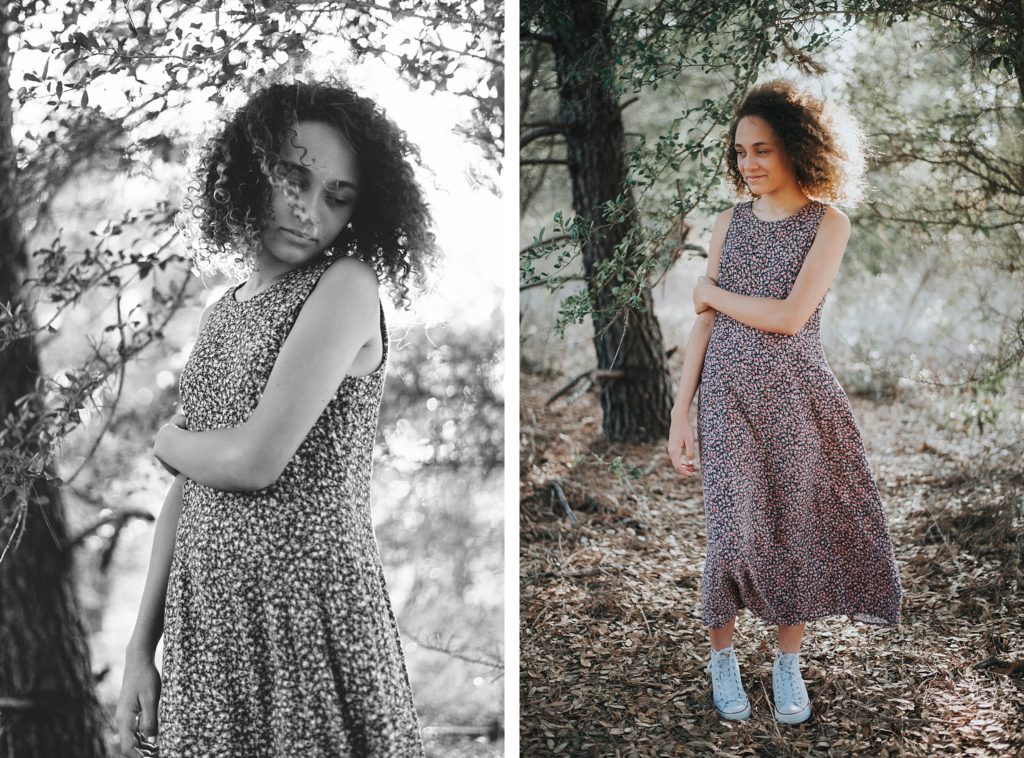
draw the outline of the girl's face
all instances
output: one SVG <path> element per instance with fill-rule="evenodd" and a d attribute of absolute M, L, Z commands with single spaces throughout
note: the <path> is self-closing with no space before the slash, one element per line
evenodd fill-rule
<path fill-rule="evenodd" d="M 285 142 L 281 150 L 283 181 L 272 181 L 271 213 L 262 235 L 263 248 L 282 262 L 301 265 L 323 252 L 346 226 L 353 214 L 358 195 L 358 163 L 354 150 L 338 129 L 320 122 L 310 121 L 297 123 L 295 136 Z"/>
<path fill-rule="evenodd" d="M 753 195 L 763 195 L 797 184 L 792 164 L 770 125 L 764 120 L 755 116 L 745 116 L 738 122 L 734 140 L 734 147 L 739 172 Z"/>

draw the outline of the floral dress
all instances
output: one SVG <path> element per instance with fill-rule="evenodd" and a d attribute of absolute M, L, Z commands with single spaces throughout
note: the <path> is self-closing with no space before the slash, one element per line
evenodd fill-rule
<path fill-rule="evenodd" d="M 838 613 L 868 624 L 898 624 L 902 590 L 883 507 L 849 401 L 826 360 L 819 331 L 824 296 L 805 325 L 794 335 L 771 333 L 750 327 L 721 312 L 716 313 L 702 371 L 698 397 L 698 435 L 707 525 L 707 555 L 701 583 L 702 622 L 711 629 L 723 626 L 743 607 L 772 625 L 793 625 Z M 797 212 L 779 221 L 763 221 L 753 214 L 751 200 L 735 206 L 722 249 L 718 287 L 749 296 L 783 299 L 789 294 L 814 239 L 827 206 L 814 199 Z"/>
<path fill-rule="evenodd" d="M 372 527 L 369 498 L 372 456 L 388 351 L 383 309 L 380 324 L 385 347 L 381 365 L 370 375 L 345 378 L 275 484 L 254 492 L 224 492 L 187 479 L 170 573 L 165 614 L 162 694 L 159 704 L 160 753 L 165 758 L 212 756 L 223 758 L 372 756 L 402 758 L 424 754 L 405 663 Z M 271 286 L 245 301 L 236 301 L 233 287 L 214 305 L 180 378 L 181 400 L 189 429 L 199 431 L 241 425 L 256 407 L 277 356 L 305 300 L 332 258 L 290 270 Z"/>

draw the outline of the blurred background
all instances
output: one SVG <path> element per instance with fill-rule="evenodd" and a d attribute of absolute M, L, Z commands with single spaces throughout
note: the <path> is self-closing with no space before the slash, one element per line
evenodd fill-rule
<path fill-rule="evenodd" d="M 753 84 L 781 77 L 851 112 L 866 131 L 869 152 L 867 201 L 846 210 L 853 223 L 852 237 L 826 307 L 821 332 L 829 360 L 849 392 L 890 398 L 900 391 L 942 384 L 949 423 L 968 429 L 993 421 L 1002 411 L 1017 415 L 1005 392 L 1024 356 L 1024 251 L 1022 62 L 1011 54 L 1019 37 L 1011 3 L 992 3 L 977 15 L 968 3 L 894 4 L 852 3 L 846 15 L 821 9 L 726 2 L 617 3 L 589 18 L 572 3 L 565 17 L 606 29 L 605 49 L 578 47 L 574 61 L 555 52 L 550 41 L 562 33 L 546 2 L 525 3 L 520 60 L 523 146 L 521 153 L 521 342 L 525 371 L 552 371 L 570 378 L 609 359 L 594 356 L 592 314 L 606 321 L 643 301 L 642 291 L 649 290 L 666 351 L 684 347 L 693 321 L 690 290 L 704 270 L 712 220 L 738 200 L 724 181 L 721 141 L 734 107 Z M 585 139 L 572 129 L 572 92 L 558 81 L 596 80 L 598 70 L 608 83 L 607 119 Z M 569 158 L 607 156 L 603 171 L 569 168 Z M 625 344 L 617 360 L 636 360 Z"/>
<path fill-rule="evenodd" d="M 282 69 L 340 76 L 381 105 L 421 150 L 417 173 L 426 191 L 443 257 L 430 292 L 417 299 L 412 310 L 386 313 L 393 340 L 375 460 L 373 499 L 377 536 L 407 657 L 416 703 L 431 755 L 500 755 L 503 713 L 502 492 L 503 444 L 503 303 L 494 226 L 500 222 L 502 5 L 491 0 L 448 3 L 360 3 L 228 2 L 32 3 L 7 7 L 3 45 L 10 50 L 11 138 L 12 195 L 4 207 L 20 221 L 24 258 L 5 248 L 4 289 L 11 306 L 0 320 L 5 383 L 29 360 L 10 351 L 33 342 L 41 370 L 16 392 L 6 385 L 3 471 L 4 517 L 0 543 L 49 521 L 70 569 L 96 681 L 103 742 L 110 748 L 125 649 L 140 601 L 156 516 L 171 480 L 150 453 L 155 432 L 176 411 L 179 375 L 191 351 L 202 310 L 238 282 L 194 276 L 172 219 L 182 198 L 187 150 L 226 108 L 241 106 L 256 80 Z M 17 584 L 19 573 L 59 559 L 41 550 L 29 535 L 4 558 L 5 588 Z M 34 737 L 5 735 L 15 755 L 48 755 L 38 731 Z M 34 510 L 41 475 L 64 512 Z M 49 613 L 55 630 L 73 610 L 57 603 Z M 17 626 L 17 602 L 6 604 L 4 625 Z M 27 707 L 11 723 L 30 731 Z M 35 644 L 25 640 L 20 656 L 31 657 Z M 92 739 L 79 734 L 76 756 Z"/>

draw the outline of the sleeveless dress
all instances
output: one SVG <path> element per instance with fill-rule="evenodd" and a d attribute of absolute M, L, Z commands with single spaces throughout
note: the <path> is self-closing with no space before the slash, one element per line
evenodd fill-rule
<path fill-rule="evenodd" d="M 388 337 L 381 309 L 384 355 L 377 370 L 365 377 L 346 377 L 274 485 L 254 492 L 223 492 L 186 479 L 166 598 L 162 688 L 158 718 L 161 757 L 260 758 L 366 756 L 396 758 L 424 755 L 398 632 L 372 528 L 369 498 L 372 455 L 388 352 Z M 268 288 L 239 303 L 232 287 L 214 306 L 179 380 L 187 426 L 195 431 L 239 426 L 256 407 L 278 354 L 306 298 L 333 259 L 323 259 L 287 272 Z"/>
<path fill-rule="evenodd" d="M 707 527 L 707 555 L 701 583 L 702 623 L 709 628 L 721 628 L 743 607 L 771 625 L 795 625 L 821 617 L 841 614 L 865 623 L 891 625 L 899 623 L 902 589 L 882 504 L 848 398 L 826 361 L 819 330 L 824 296 L 807 322 L 794 336 L 772 333 L 750 327 L 721 312 L 716 313 L 701 375 L 698 398 L 698 437 Z M 718 287 L 749 296 L 783 299 L 789 294 L 828 206 L 814 199 L 797 212 L 779 221 L 763 221 L 753 214 L 752 201 L 736 204 L 722 248 Z"/>

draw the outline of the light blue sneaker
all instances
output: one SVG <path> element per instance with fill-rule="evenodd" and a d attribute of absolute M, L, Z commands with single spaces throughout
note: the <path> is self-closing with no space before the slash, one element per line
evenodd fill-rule
<path fill-rule="evenodd" d="M 719 651 L 713 650 L 706 670 L 712 674 L 713 701 L 719 715 L 723 718 L 733 720 L 743 720 L 749 718 L 751 709 L 741 681 L 739 667 L 733 647 L 731 645 Z"/>
<path fill-rule="evenodd" d="M 800 672 L 799 653 L 788 654 L 776 649 L 773 673 L 773 690 L 775 717 L 778 722 L 785 724 L 794 724 L 803 722 L 811 716 L 811 708 L 808 694 Z"/>

